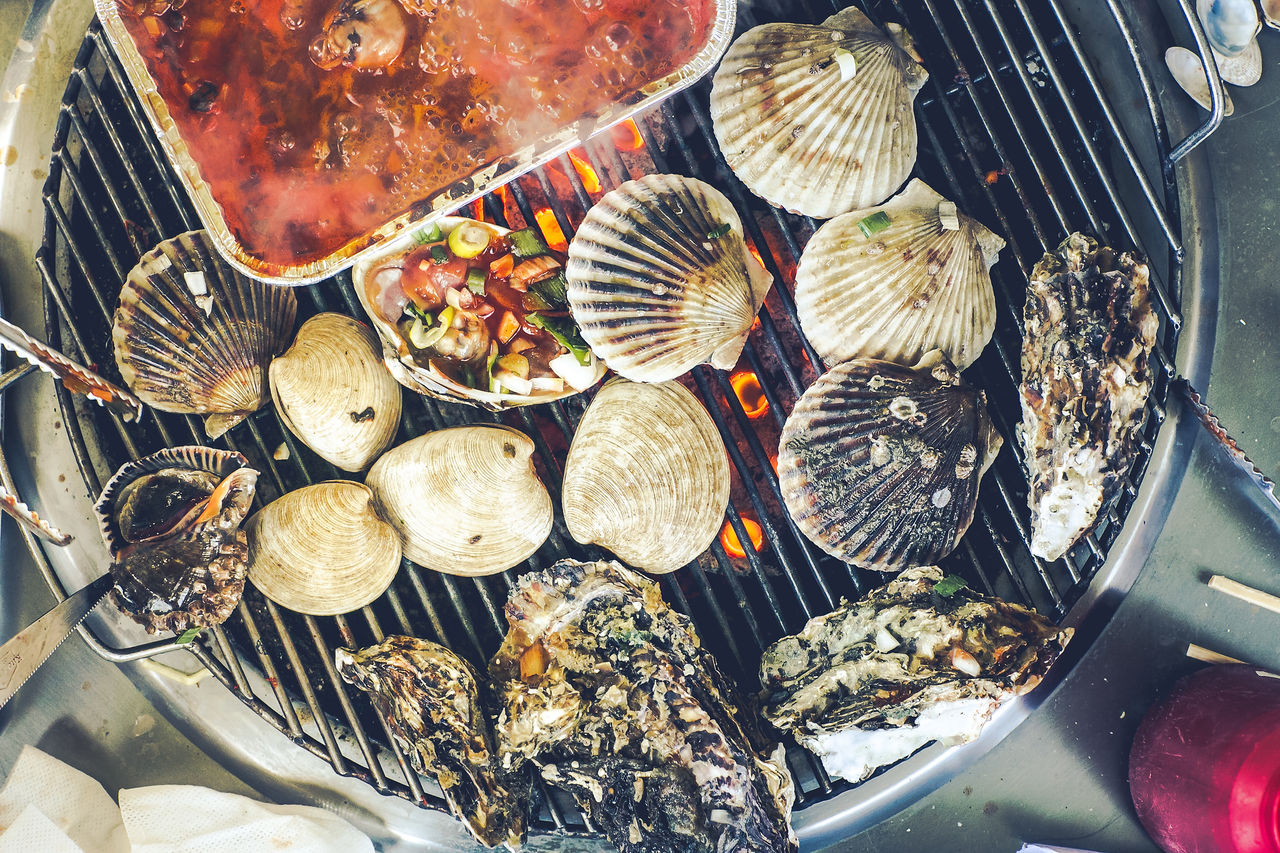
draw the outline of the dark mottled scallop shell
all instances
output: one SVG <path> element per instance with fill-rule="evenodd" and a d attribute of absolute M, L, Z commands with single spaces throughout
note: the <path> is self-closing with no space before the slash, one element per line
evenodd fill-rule
<path fill-rule="evenodd" d="M 898 571 L 910 566 L 934 563 L 953 550 L 974 516 L 979 480 L 995 457 L 1003 441 L 986 414 L 985 395 L 967 385 L 950 362 L 937 350 L 927 353 L 913 369 L 881 360 L 858 359 L 841 364 L 820 377 L 801 397 L 783 429 L 778 460 L 781 489 L 789 513 L 806 536 L 830 555 L 869 570 Z"/>

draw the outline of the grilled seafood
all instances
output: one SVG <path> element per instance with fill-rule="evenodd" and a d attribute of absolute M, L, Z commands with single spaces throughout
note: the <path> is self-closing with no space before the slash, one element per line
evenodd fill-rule
<path fill-rule="evenodd" d="M 362 650 L 338 649 L 335 653 L 336 668 L 343 679 L 368 693 L 416 771 L 435 776 L 451 808 L 479 842 L 491 848 L 506 843 L 517 846 L 523 841 L 529 786 L 528 774 L 506 772 L 496 761 L 489 726 L 480 702 L 477 675 L 467 662 L 439 644 L 407 636 L 389 636 L 380 644 Z"/>
<path fill-rule="evenodd" d="M 191 628 L 218 624 L 225 620 L 240 600 L 247 571 L 248 546 L 245 533 L 239 529 L 254 496 L 258 474 L 241 454 L 195 446 L 168 449 L 125 465 L 108 482 L 95 506 L 103 536 L 112 558 L 111 572 L 116 582 L 111 593 L 117 606 L 152 633 L 162 628 L 177 633 Z"/>
<path fill-rule="evenodd" d="M 625 853 L 658 853 L 662 851 L 752 851 L 780 853 L 797 849 L 788 823 L 794 792 L 780 746 L 769 755 L 744 712 L 731 700 L 728 684 L 686 618 L 667 607 L 656 585 L 617 563 L 562 560 L 543 572 L 523 575 L 506 606 L 509 633 L 489 667 L 502 692 L 503 709 L 497 723 L 497 741 L 504 766 L 515 768 L 531 760 L 548 782 L 564 786 L 612 843 Z"/>
<path fill-rule="evenodd" d="M 950 746 L 975 739 L 997 707 L 1035 687 L 1072 636 L 1072 629 L 1059 629 L 1031 610 L 974 592 L 944 575 L 936 566 L 912 568 L 857 602 L 845 603 L 831 613 L 811 620 L 798 635 L 785 637 L 764 651 L 761 667 L 762 715 L 820 756 L 828 773 L 856 782 L 934 740 Z"/>
<path fill-rule="evenodd" d="M 1148 266 L 1127 253 L 1118 253 L 1077 232 L 1066 239 L 1053 254 L 1046 254 L 1032 271 L 1024 310 L 1025 330 L 1022 352 L 1022 440 L 1028 465 L 1033 554 L 1045 559 L 1057 560 L 1096 524 L 1100 510 L 1116 496 L 1135 456 L 1153 376 L 1149 361 L 1159 323 L 1150 303 Z"/>
<path fill-rule="evenodd" d="M 382 69 L 394 62 L 402 52 L 408 31 L 401 5 L 394 0 L 343 0 L 325 19 L 323 32 L 312 41 L 309 51 L 312 62 L 322 69 L 329 70 L 344 65 L 367 71 Z"/>

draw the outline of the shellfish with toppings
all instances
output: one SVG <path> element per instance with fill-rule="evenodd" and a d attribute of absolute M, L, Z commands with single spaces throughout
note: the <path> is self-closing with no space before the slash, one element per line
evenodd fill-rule
<path fill-rule="evenodd" d="M 115 359 L 125 383 L 143 402 L 162 411 L 205 416 L 205 430 L 212 440 L 267 403 L 267 364 L 287 346 L 296 316 L 296 298 L 289 288 L 272 286 L 249 278 L 232 269 L 216 252 L 205 231 L 192 231 L 163 242 L 142 257 L 126 278 L 113 319 L 112 337 Z"/>
<path fill-rule="evenodd" d="M 826 363 L 833 365 L 855 358 L 876 358 L 908 365 L 916 363 L 926 352 L 939 348 L 959 370 L 970 366 L 990 339 L 995 327 L 995 299 L 989 271 L 1006 242 L 920 181 L 913 179 L 904 191 L 884 204 L 844 214 L 822 225 L 809 241 L 797 267 L 795 290 L 797 313 L 806 337 Z"/>
<path fill-rule="evenodd" d="M 571 312 L 585 340 L 610 369 L 633 381 L 658 382 L 673 379 L 705 361 L 720 369 L 732 369 L 744 347 L 753 322 L 773 281 L 748 252 L 740 219 L 732 204 L 718 191 L 701 181 L 676 175 L 651 174 L 625 183 L 600 199 L 588 212 L 569 247 L 567 296 Z"/>
<path fill-rule="evenodd" d="M 110 571 L 116 581 L 111 594 L 117 606 L 151 633 L 163 629 L 179 633 L 189 628 L 216 625 L 225 620 L 240 601 L 247 570 L 248 547 L 241 526 L 254 496 L 258 474 L 241 454 L 198 446 L 167 449 L 122 466 L 108 482 L 94 507 L 112 560 Z"/>
<path fill-rule="evenodd" d="M 747 31 L 732 44 L 714 78 L 709 108 L 717 141 L 728 164 L 749 189 L 772 204 L 810 217 L 825 218 L 883 202 L 906 181 L 916 160 L 917 136 L 912 103 L 929 76 L 911 47 L 909 34 L 892 22 L 882 32 L 859 10 L 850 6 L 816 26 L 791 23 L 766 24 Z"/>
<path fill-rule="evenodd" d="M 1003 444 L 987 413 L 984 393 L 969 386 L 939 351 L 932 351 L 913 368 L 878 360 L 858 359 L 837 366 L 819 378 L 798 401 L 782 432 L 778 461 L 780 486 L 786 507 L 802 532 L 828 554 L 863 568 L 889 572 L 936 561 L 952 551 L 973 519 L 980 480 Z"/>

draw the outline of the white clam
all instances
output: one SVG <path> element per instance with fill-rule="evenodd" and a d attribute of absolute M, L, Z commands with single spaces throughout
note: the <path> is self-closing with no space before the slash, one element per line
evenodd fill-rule
<path fill-rule="evenodd" d="M 1188 49 L 1176 46 L 1168 49 L 1165 54 L 1165 60 L 1171 74 L 1180 87 L 1198 104 L 1206 110 L 1212 110 L 1209 82 L 1199 56 Z M 1224 104 L 1224 116 L 1233 115 L 1234 107 L 1231 97 L 1223 88 Z"/>

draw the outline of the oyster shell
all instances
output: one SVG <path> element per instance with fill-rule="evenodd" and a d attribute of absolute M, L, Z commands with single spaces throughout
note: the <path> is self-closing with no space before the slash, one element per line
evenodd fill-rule
<path fill-rule="evenodd" d="M 501 691 L 504 708 L 496 728 L 499 751 L 505 766 L 533 761 L 547 781 L 567 787 L 587 815 L 623 853 L 670 851 L 787 853 L 797 848 L 788 820 L 795 795 L 782 748 L 767 747 L 708 652 L 702 646 L 688 618 L 669 609 L 654 583 L 614 562 L 584 563 L 562 559 L 546 571 L 522 575 L 506 607 L 509 632 L 489 668 Z"/>
<path fill-rule="evenodd" d="M 710 546 L 721 526 L 730 494 L 730 471 L 724 445 L 711 418 L 691 392 L 675 381 L 644 385 L 616 377 L 602 388 L 586 411 L 574 437 L 564 469 L 562 503 L 569 532 L 580 543 L 601 545 L 633 567 L 656 573 L 670 572 L 687 564 Z"/>
<path fill-rule="evenodd" d="M 225 620 L 240 601 L 247 569 L 247 540 L 240 526 L 254 497 L 258 474 L 241 454 L 199 446 L 170 448 L 122 466 L 107 483 L 94 507 L 112 562 L 110 569 L 115 581 L 111 596 L 118 607 L 153 634 L 159 628 L 179 633 L 189 628 L 216 625 Z"/>
<path fill-rule="evenodd" d="M 404 556 L 425 567 L 453 575 L 491 575 L 517 565 L 533 554 L 549 536 L 553 523 L 553 503 L 532 465 L 533 442 L 520 431 L 497 425 L 477 425 L 438 430 L 411 440 L 387 452 L 371 467 L 365 482 L 373 490 L 377 508 L 400 534 Z"/>
<path fill-rule="evenodd" d="M 912 103 L 929 76 L 910 47 L 910 37 L 898 24 L 887 24 L 887 35 L 851 6 L 816 26 L 790 23 L 765 24 L 747 31 L 731 45 L 713 79 L 710 107 L 716 139 L 729 166 L 749 189 L 772 204 L 802 214 L 823 219 L 882 202 L 906 181 L 916 160 L 917 136 Z"/>
<path fill-rule="evenodd" d="M 269 599 L 299 613 L 324 616 L 352 612 L 370 603 L 387 588 L 401 565 L 401 544 L 397 532 L 374 511 L 372 491 L 363 484 L 347 481 L 326 481 L 289 492 L 257 511 L 246 523 L 250 548 L 249 580 Z"/>
<path fill-rule="evenodd" d="M 955 212 L 955 206 L 918 179 L 885 204 L 844 214 L 822 225 L 809 241 L 798 264 L 795 283 L 796 306 L 803 332 L 826 363 L 834 365 L 854 358 L 877 358 L 901 364 L 914 364 L 929 350 L 940 349 L 959 370 L 970 366 L 990 339 L 995 327 L 995 299 L 989 271 L 1006 242 L 971 217 Z M 861 224 L 881 212 L 889 219 L 887 227 L 868 236 Z"/>
<path fill-rule="evenodd" d="M 216 438 L 265 404 L 268 397 L 266 375 L 268 362 L 285 348 L 295 320 L 296 298 L 290 288 L 272 286 L 249 278 L 232 269 L 216 252 L 205 231 L 192 231 L 163 242 L 142 257 L 126 278 L 114 316 L 112 335 L 115 359 L 126 385 L 148 405 L 166 412 L 204 415 L 207 435 Z"/>
<path fill-rule="evenodd" d="M 1003 444 L 986 412 L 985 394 L 968 386 L 940 351 L 932 351 L 912 368 L 877 360 L 857 358 L 825 373 L 804 393 L 785 423 L 780 442 L 778 469 L 783 500 L 800 530 L 828 554 L 863 568 L 889 572 L 936 561 L 953 550 L 974 517 L 979 481 Z"/>
<path fill-rule="evenodd" d="M 478 675 L 466 661 L 439 644 L 407 636 L 389 636 L 380 644 L 362 650 L 336 649 L 335 664 L 342 679 L 368 693 L 413 767 L 419 772 L 435 776 L 453 813 L 464 822 L 477 841 L 491 848 L 504 843 L 519 846 L 524 836 L 530 784 L 528 773 L 506 771 L 497 760 L 490 724 L 481 705 Z"/>
<path fill-rule="evenodd" d="M 1022 441 L 1028 466 L 1032 535 L 1031 552 L 1044 559 L 1056 560 L 1095 525 L 1101 508 L 1115 497 L 1134 460 L 1153 378 L 1149 359 L 1159 324 L 1150 302 L 1148 266 L 1128 253 L 1120 253 L 1076 232 L 1034 266 L 1024 307 L 1025 331 L 1022 352 Z"/>
<path fill-rule="evenodd" d="M 613 371 L 634 381 L 657 382 L 673 379 L 707 360 L 716 368 L 731 369 L 738 359 L 773 278 L 748 254 L 740 218 L 731 203 L 718 191 L 703 182 L 682 176 L 652 174 L 625 183 L 605 195 L 591 208 L 570 245 L 566 272 L 571 312 L 589 346 Z"/>
<path fill-rule="evenodd" d="M 761 664 L 762 716 L 820 756 L 829 775 L 859 782 L 878 768 L 906 757 L 932 740 L 948 746 L 974 740 L 997 707 L 1037 686 L 1074 633 L 1071 628 L 1060 629 L 1036 613 L 961 586 L 944 597 L 943 572 L 933 565 L 913 568 L 855 602 L 843 604 L 833 612 L 810 620 L 799 634 L 783 638 L 764 651 Z"/>
<path fill-rule="evenodd" d="M 365 469 L 391 443 L 399 426 L 401 411 L 401 389 L 381 362 L 378 341 L 367 325 L 341 314 L 321 313 L 304 322 L 289 350 L 271 362 L 268 373 L 271 396 L 284 425 L 322 458 L 341 469 L 354 472 Z"/>

